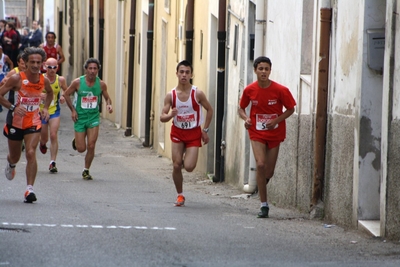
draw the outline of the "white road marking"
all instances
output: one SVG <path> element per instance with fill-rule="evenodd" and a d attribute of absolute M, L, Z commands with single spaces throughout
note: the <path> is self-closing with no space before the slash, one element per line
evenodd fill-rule
<path fill-rule="evenodd" d="M 99 225 L 84 225 L 76 224 L 78 225 L 66 224 L 48 224 L 26 223 L 16 223 L 2 222 L 2 225 L 7 226 L 17 226 L 38 227 L 52 227 L 73 228 L 82 228 L 103 229 L 128 229 L 149 230 L 178 230 L 174 227 L 156 227 L 136 226 L 121 226 L 111 225 L 107 226 Z"/>

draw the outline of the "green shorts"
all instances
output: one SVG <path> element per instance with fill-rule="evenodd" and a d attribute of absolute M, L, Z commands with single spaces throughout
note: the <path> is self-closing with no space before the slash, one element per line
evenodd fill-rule
<path fill-rule="evenodd" d="M 86 132 L 87 129 L 96 127 L 100 125 L 100 114 L 98 113 L 94 114 L 78 114 L 78 119 L 74 124 L 74 130 L 77 132 Z"/>

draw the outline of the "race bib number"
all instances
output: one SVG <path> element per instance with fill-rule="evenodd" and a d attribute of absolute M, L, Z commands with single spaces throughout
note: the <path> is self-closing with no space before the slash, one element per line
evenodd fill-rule
<path fill-rule="evenodd" d="M 266 130 L 270 130 L 272 129 L 268 129 L 266 125 L 273 119 L 277 118 L 279 116 L 276 114 L 256 114 L 256 130 L 264 131 Z M 276 126 L 274 128 L 275 130 L 278 126 L 278 124 L 277 123 Z"/>
<path fill-rule="evenodd" d="M 92 109 L 97 108 L 97 96 L 86 96 L 81 98 L 81 108 L 86 109 Z"/>
<path fill-rule="evenodd" d="M 39 108 L 41 100 L 41 98 L 39 97 L 21 97 L 20 101 L 20 105 L 24 107 L 25 107 L 28 112 L 32 112 Z"/>
<path fill-rule="evenodd" d="M 176 117 L 177 125 L 178 123 L 177 127 L 183 129 L 191 129 L 195 127 L 197 123 L 196 122 L 195 114 L 191 113 L 192 114 L 177 115 Z"/>

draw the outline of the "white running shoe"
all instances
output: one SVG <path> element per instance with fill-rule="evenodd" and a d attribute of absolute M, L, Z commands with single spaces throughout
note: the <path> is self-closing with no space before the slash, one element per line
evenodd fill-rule
<path fill-rule="evenodd" d="M 16 171 L 15 170 L 15 165 L 14 167 L 10 167 L 10 163 L 9 165 L 8 161 L 5 169 L 5 175 L 7 179 L 11 181 L 12 180 L 14 179 Z"/>

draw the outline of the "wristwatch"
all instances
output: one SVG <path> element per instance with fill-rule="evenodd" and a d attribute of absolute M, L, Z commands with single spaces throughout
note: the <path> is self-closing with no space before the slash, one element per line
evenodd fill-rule
<path fill-rule="evenodd" d="M 209 129 L 210 128 L 203 128 L 203 131 L 207 133 L 208 133 Z"/>
<path fill-rule="evenodd" d="M 16 106 L 12 104 L 9 109 L 10 111 L 14 111 L 15 107 Z"/>

